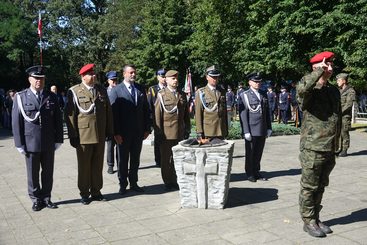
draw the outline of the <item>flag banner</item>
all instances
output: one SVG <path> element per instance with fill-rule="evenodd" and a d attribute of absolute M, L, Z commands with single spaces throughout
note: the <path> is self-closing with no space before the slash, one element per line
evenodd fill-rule
<path fill-rule="evenodd" d="M 42 38 L 42 22 L 41 15 L 41 11 L 39 11 L 38 27 L 38 31 L 37 32 L 40 39 Z"/>
<path fill-rule="evenodd" d="M 184 88 L 184 92 L 187 93 L 191 93 L 192 91 L 192 83 L 190 70 L 188 68 L 186 75 Z"/>

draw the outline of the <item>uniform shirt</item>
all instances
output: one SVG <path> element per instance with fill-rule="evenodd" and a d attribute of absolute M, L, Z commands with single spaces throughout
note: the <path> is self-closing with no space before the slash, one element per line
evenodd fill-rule
<path fill-rule="evenodd" d="M 189 136 L 191 127 L 190 121 L 188 103 L 186 97 L 186 95 L 181 92 L 176 91 L 165 88 L 159 91 L 159 98 L 157 98 L 155 106 L 155 123 L 157 127 L 157 132 L 163 139 L 170 140 L 183 140 L 185 136 Z M 177 107 L 177 110 L 173 109 Z M 176 95 L 173 93 L 176 92 Z"/>
<path fill-rule="evenodd" d="M 328 82 L 324 87 L 317 83 L 317 82 L 324 72 L 322 68 L 318 68 L 311 73 L 303 77 L 297 88 L 297 98 L 303 112 L 303 116 L 300 139 L 300 147 L 301 151 L 305 149 L 324 152 L 334 152 L 336 145 L 336 139 L 340 134 L 340 118 L 341 113 L 340 94 L 338 88 Z"/>
<path fill-rule="evenodd" d="M 195 110 L 196 130 L 198 134 L 202 134 L 209 137 L 226 137 L 228 133 L 227 112 L 225 95 L 218 90 L 213 91 L 213 86 L 208 85 L 197 90 L 195 97 Z M 217 103 L 217 109 L 213 111 L 207 111 L 213 108 Z"/>

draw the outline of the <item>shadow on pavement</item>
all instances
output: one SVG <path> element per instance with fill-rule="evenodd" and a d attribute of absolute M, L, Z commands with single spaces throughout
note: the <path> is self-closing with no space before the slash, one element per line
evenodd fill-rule
<path fill-rule="evenodd" d="M 331 226 L 341 224 L 351 224 L 351 223 L 367 221 L 367 208 L 365 208 L 351 213 L 351 214 L 341 217 L 329 220 L 324 222 L 326 225 Z"/>
<path fill-rule="evenodd" d="M 282 176 L 289 176 L 300 175 L 301 173 L 301 169 L 291 169 L 287 170 L 283 170 L 270 172 L 263 171 L 259 172 L 265 177 L 269 179 Z M 233 173 L 235 174 L 231 174 L 230 181 L 231 182 L 243 181 L 247 180 L 247 177 L 245 173 Z"/>
<path fill-rule="evenodd" d="M 299 169 L 292 169 L 284 170 L 269 172 L 264 172 L 265 174 L 263 175 L 269 179 L 276 177 L 287 176 L 291 176 L 300 175 L 301 173 L 301 168 L 297 168 Z"/>
<path fill-rule="evenodd" d="M 161 168 L 156 165 L 155 166 L 155 162 L 154 164 L 148 166 L 140 167 L 138 168 L 141 170 L 146 169 L 157 168 Z"/>
<path fill-rule="evenodd" d="M 349 154 L 346 156 L 354 156 L 363 155 L 367 155 L 367 150 L 362 150 L 358 152 L 347 153 Z"/>
<path fill-rule="evenodd" d="M 144 192 L 138 192 L 132 191 L 127 188 L 127 190 L 126 194 L 122 195 L 121 196 L 118 192 L 114 193 L 103 194 L 107 201 L 110 201 L 118 199 L 125 198 L 138 195 L 155 195 L 162 194 L 170 192 L 174 192 L 172 191 L 167 191 L 165 190 L 165 186 L 162 184 L 158 184 L 160 185 L 142 186 L 144 190 Z M 69 204 L 80 203 L 80 198 L 76 199 L 64 200 L 63 201 L 55 202 L 55 204 L 60 205 L 65 205 Z M 177 192 L 178 194 L 178 190 L 174 190 Z M 96 201 L 95 201 L 93 202 L 98 202 Z"/>
<path fill-rule="evenodd" d="M 7 139 L 13 137 L 12 133 L 13 132 L 9 129 L 0 128 L 0 139 Z"/>
<path fill-rule="evenodd" d="M 278 199 L 278 190 L 273 188 L 230 188 L 229 190 L 227 203 L 224 208 L 230 208 L 252 204 L 266 202 L 276 200 Z"/>

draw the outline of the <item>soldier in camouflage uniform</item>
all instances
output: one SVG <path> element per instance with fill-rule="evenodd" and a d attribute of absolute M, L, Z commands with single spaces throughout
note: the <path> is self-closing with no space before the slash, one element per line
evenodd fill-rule
<path fill-rule="evenodd" d="M 304 222 L 304 231 L 315 237 L 325 237 L 327 233 L 332 233 L 331 229 L 320 221 L 319 214 L 322 207 L 321 202 L 324 191 L 329 182 L 329 176 L 335 165 L 335 153 L 338 135 L 340 131 L 340 94 L 337 88 L 328 82 L 333 72 L 333 61 L 334 53 L 325 51 L 316 55 L 310 60 L 313 71 L 309 74 L 303 77 L 297 87 L 297 97 L 304 115 L 303 123 L 301 128 L 300 145 L 300 154 L 299 158 L 302 166 L 302 175 L 300 183 L 301 186 L 299 198 L 300 210 L 301 216 Z"/>
<path fill-rule="evenodd" d="M 338 86 L 340 90 L 341 98 L 341 105 L 342 121 L 340 147 L 341 145 L 341 151 L 338 157 L 343 157 L 347 156 L 347 151 L 350 145 L 350 138 L 349 131 L 351 128 L 351 122 L 353 105 L 356 100 L 356 94 L 353 88 L 349 86 L 348 81 L 348 73 L 341 73 L 336 76 Z"/>

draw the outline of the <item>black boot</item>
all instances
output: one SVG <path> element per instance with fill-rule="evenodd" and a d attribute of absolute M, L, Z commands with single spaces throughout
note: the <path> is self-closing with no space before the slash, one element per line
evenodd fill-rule
<path fill-rule="evenodd" d="M 303 230 L 306 232 L 308 232 L 308 234 L 314 237 L 326 237 L 326 235 L 316 223 L 308 223 L 310 224 L 304 223 Z"/>

